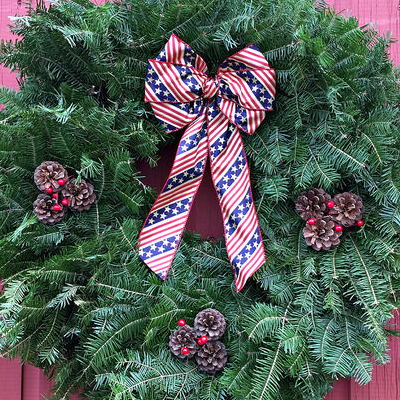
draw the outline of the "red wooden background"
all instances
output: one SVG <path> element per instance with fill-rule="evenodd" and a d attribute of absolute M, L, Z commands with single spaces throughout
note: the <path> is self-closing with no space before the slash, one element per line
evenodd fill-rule
<path fill-rule="evenodd" d="M 400 400 L 400 384 L 398 380 L 400 369 L 400 339 L 390 338 L 390 345 L 391 362 L 387 365 L 374 367 L 372 382 L 363 387 L 352 381 L 343 379 L 337 381 L 334 388 L 324 400 Z M 43 399 L 43 394 L 48 394 L 52 384 L 45 378 L 40 370 L 32 366 L 19 364 L 18 360 L 10 361 L 6 359 L 0 359 L 0 400 L 38 400 Z M 343 14 L 356 16 L 362 24 L 370 23 L 385 35 L 388 30 L 393 37 L 400 37 L 400 0 L 327 0 L 328 4 L 334 6 L 337 12 L 343 10 Z M 223 237 L 222 221 L 214 189 L 208 171 L 198 193 L 188 221 L 188 229 L 198 232 L 205 237 Z M 162 188 L 174 156 L 174 148 L 169 148 L 162 153 L 159 165 L 156 169 L 151 169 L 145 165 L 141 167 L 145 182 L 159 190 Z M 0 38 L 5 39 L 11 38 L 8 28 L 9 21 L 8 16 L 13 16 L 24 12 L 23 0 L 0 0 Z M 11 74 L 8 70 L 0 67 L 0 85 L 17 88 L 15 74 Z M 400 65 L 400 44 L 394 43 L 390 51 L 391 57 L 396 65 Z M 400 316 L 396 315 L 393 320 L 394 326 L 400 327 Z M 92 0 L 96 3 L 102 3 L 104 0 Z M 74 400 L 79 398 L 75 395 Z"/>

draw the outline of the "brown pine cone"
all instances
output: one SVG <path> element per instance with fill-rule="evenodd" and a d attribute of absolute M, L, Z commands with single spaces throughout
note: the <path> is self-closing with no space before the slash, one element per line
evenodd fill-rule
<path fill-rule="evenodd" d="M 226 348 L 224 344 L 219 341 L 209 341 L 204 345 L 203 345 L 197 353 L 195 358 L 200 370 L 208 373 L 213 374 L 222 370 L 225 366 L 228 358 Z"/>
<path fill-rule="evenodd" d="M 323 190 L 324 189 L 319 188 L 315 188 L 301 193 L 297 200 L 296 206 L 296 210 L 300 213 L 301 218 L 306 221 L 311 218 L 316 219 L 323 217 L 327 208 L 327 203 L 332 197 Z"/>
<path fill-rule="evenodd" d="M 76 185 L 76 178 L 71 178 L 73 179 L 68 180 L 61 192 L 64 197 L 68 200 L 68 206 L 71 210 L 76 211 L 80 211 L 89 210 L 91 206 L 96 200 L 96 196 L 94 192 L 94 188 L 92 184 L 88 183 L 84 180 L 80 181 L 79 185 Z"/>
<path fill-rule="evenodd" d="M 337 245 L 341 242 L 339 238 L 342 234 L 342 231 L 335 231 L 335 222 L 331 218 L 327 216 L 316 220 L 314 225 L 307 224 L 303 230 L 303 234 L 305 238 L 307 245 L 318 251 L 322 249 L 325 250 L 329 250 L 332 245 Z"/>
<path fill-rule="evenodd" d="M 33 211 L 41 222 L 48 225 L 53 225 L 61 221 L 65 216 L 65 209 L 60 203 L 61 211 L 55 211 L 53 207 L 57 204 L 57 200 L 51 196 L 46 194 L 39 194 L 38 198 L 37 198 L 33 204 Z"/>
<path fill-rule="evenodd" d="M 355 194 L 348 192 L 343 192 L 345 193 L 338 194 L 334 196 L 333 200 L 335 204 L 331 211 L 331 218 L 337 223 L 345 227 L 350 227 L 356 225 L 357 221 L 361 219 L 364 212 L 364 208 L 361 197 Z"/>
<path fill-rule="evenodd" d="M 193 357 L 196 352 L 198 351 L 199 347 L 195 334 L 192 328 L 187 325 L 178 328 L 170 337 L 169 343 L 170 351 L 176 356 L 183 359 L 187 357 Z M 185 347 L 189 350 L 189 354 L 182 354 L 182 348 L 186 348 Z"/>
<path fill-rule="evenodd" d="M 198 337 L 205 336 L 212 341 L 219 339 L 224 334 L 226 327 L 226 322 L 224 316 L 218 311 L 214 309 L 208 308 L 198 313 L 195 318 L 194 325 L 194 331 Z"/>
<path fill-rule="evenodd" d="M 51 161 L 44 161 L 37 167 L 34 173 L 34 181 L 38 188 L 42 191 L 46 191 L 46 189 L 52 188 L 54 192 L 60 191 L 62 187 L 58 182 L 59 179 L 67 180 L 68 176 L 67 172 L 62 165 L 57 162 Z"/>

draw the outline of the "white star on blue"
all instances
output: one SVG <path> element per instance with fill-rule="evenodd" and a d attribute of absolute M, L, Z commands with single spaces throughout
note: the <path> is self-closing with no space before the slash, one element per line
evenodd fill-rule
<path fill-rule="evenodd" d="M 152 244 L 152 245 L 141 248 L 140 253 L 146 255 L 146 258 L 150 258 L 170 251 L 175 249 L 178 238 L 176 234 L 167 238 L 163 238 L 163 239 L 157 242 Z M 157 274 L 164 279 L 167 273 L 161 271 Z"/>
<path fill-rule="evenodd" d="M 162 192 L 163 193 L 167 192 L 174 189 L 183 184 L 184 184 L 193 179 L 195 179 L 202 175 L 203 171 L 204 163 L 203 161 L 199 161 L 195 166 L 169 178 Z"/>
<path fill-rule="evenodd" d="M 232 132 L 236 129 L 234 125 L 230 123 L 228 125 L 228 129 L 227 129 L 219 135 L 219 139 L 213 143 L 210 147 L 210 153 L 213 160 L 219 156 L 226 148 L 228 142 L 232 135 Z"/>

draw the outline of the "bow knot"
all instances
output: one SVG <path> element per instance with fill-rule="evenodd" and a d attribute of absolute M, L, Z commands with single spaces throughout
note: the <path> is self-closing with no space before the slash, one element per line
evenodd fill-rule
<path fill-rule="evenodd" d="M 154 113 L 166 131 L 170 132 L 187 127 L 180 141 L 170 175 L 162 191 L 150 211 L 139 237 L 139 255 L 148 266 L 163 279 L 166 278 L 179 244 L 194 198 L 203 176 L 208 155 L 210 156 L 211 175 L 216 189 L 223 218 L 227 253 L 234 272 L 237 291 L 241 290 L 247 280 L 265 261 L 264 248 L 250 186 L 250 176 L 240 130 L 252 134 L 262 121 L 266 111 L 271 111 L 275 92 L 275 73 L 257 47 L 253 44 L 231 56 L 219 66 L 216 77 L 208 77 L 207 63 L 184 42 L 173 34 L 156 60 L 150 60 L 145 87 L 145 100 L 151 103 Z"/>
<path fill-rule="evenodd" d="M 203 85 L 203 98 L 208 99 L 215 97 L 219 89 L 218 77 L 208 77 L 205 81 Z"/>

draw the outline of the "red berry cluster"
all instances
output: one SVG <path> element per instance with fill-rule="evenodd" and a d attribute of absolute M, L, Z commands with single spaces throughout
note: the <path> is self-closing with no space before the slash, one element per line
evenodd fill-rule
<path fill-rule="evenodd" d="M 336 224 L 335 226 L 335 230 L 338 232 L 342 232 L 343 230 L 343 226 L 339 224 Z M 317 220 L 313 218 L 309 218 L 306 222 L 310 225 L 315 225 L 316 221 Z M 334 201 L 331 200 L 327 202 L 326 205 L 329 208 L 333 208 L 335 205 Z M 362 227 L 364 224 L 363 220 L 359 220 L 355 223 L 358 227 Z M 331 215 L 329 210 L 326 214 Z"/>
<path fill-rule="evenodd" d="M 51 194 L 54 199 L 56 199 L 57 203 L 53 206 L 54 211 L 61 211 L 61 207 L 59 203 L 58 204 L 59 198 L 59 194 L 58 192 L 54 192 L 54 190 L 52 187 L 48 187 L 50 188 L 45 189 L 46 193 Z M 67 198 L 63 198 L 61 201 L 61 203 L 62 205 L 67 206 L 68 204 L 69 203 Z M 60 179 L 59 178 L 58 183 L 60 186 L 64 186 L 66 182 L 66 180 L 64 179 Z"/>
<path fill-rule="evenodd" d="M 201 346 L 206 344 L 208 341 L 208 337 L 204 335 L 197 339 L 197 343 Z M 185 355 L 189 354 L 189 350 L 187 347 L 183 347 L 181 350 L 181 352 L 184 356 Z M 178 322 L 178 325 L 181 326 L 181 327 L 186 325 L 186 321 L 184 319 L 180 319 Z"/>

